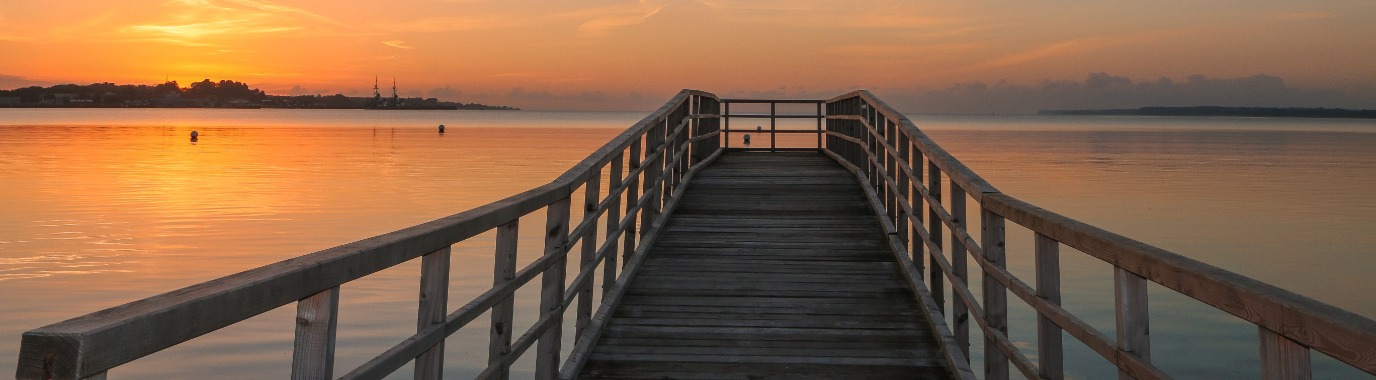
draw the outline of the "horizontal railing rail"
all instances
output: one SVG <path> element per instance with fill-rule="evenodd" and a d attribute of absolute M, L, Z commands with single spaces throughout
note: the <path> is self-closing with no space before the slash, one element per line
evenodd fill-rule
<path fill-rule="evenodd" d="M 824 111 L 825 100 L 795 99 L 731 99 L 720 99 L 724 109 L 721 115 L 724 124 L 722 128 L 724 147 L 731 149 L 731 136 L 732 132 L 742 134 L 744 138 L 743 147 L 732 148 L 736 150 L 767 150 L 773 152 L 781 150 L 821 150 L 823 146 L 823 125 L 826 115 Z M 814 134 L 816 138 L 816 144 L 814 148 L 801 148 L 795 147 L 779 148 L 777 138 L 781 134 Z M 816 119 L 816 126 L 815 130 L 778 129 L 778 119 Z M 768 130 L 758 127 L 753 130 L 746 128 L 730 128 L 731 119 L 769 119 L 770 126 Z M 769 113 L 732 113 L 731 104 L 769 104 Z M 779 104 L 815 104 L 815 113 L 779 113 L 778 108 Z M 750 148 L 750 133 L 763 134 L 769 134 L 769 148 Z"/>
<path fill-rule="evenodd" d="M 512 363 L 534 345 L 536 378 L 552 378 L 559 375 L 563 319 L 568 309 L 575 309 L 575 344 L 583 344 L 597 333 L 592 304 L 597 272 L 601 267 L 604 302 L 613 302 L 647 246 L 695 172 L 721 154 L 720 100 L 711 93 L 685 89 L 656 111 L 616 137 L 549 184 L 451 216 L 224 277 L 36 329 L 23 333 L 16 377 L 21 379 L 104 378 L 110 369 L 293 302 L 297 303 L 296 334 L 291 377 L 304 379 L 331 378 L 341 285 L 419 257 L 421 266 L 417 332 L 342 378 L 380 379 L 414 360 L 416 379 L 441 378 L 445 338 L 483 314 L 491 313 L 489 364 L 480 378 L 506 378 Z M 494 286 L 453 312 L 446 306 L 451 246 L 495 229 Z M 544 254 L 520 270 L 515 267 L 520 217 L 542 210 L 546 211 Z M 539 276 L 540 280 L 539 320 L 514 341 L 511 329 L 515 292 Z M 584 194 L 582 222 L 570 229 L 570 210 L 576 190 Z M 567 282 L 568 253 L 580 244 L 576 278 Z M 608 188 L 604 197 L 600 188 L 605 174 Z M 618 273 L 618 252 L 626 268 Z M 598 242 L 600 224 L 608 230 Z"/>
<path fill-rule="evenodd" d="M 926 261 L 930 294 L 939 309 L 944 306 L 947 283 L 953 298 L 950 318 L 956 348 L 969 358 L 969 321 L 975 321 L 984 337 L 985 379 L 1007 379 L 1010 364 L 1028 378 L 1063 379 L 1062 332 L 1076 339 L 1120 369 L 1120 377 L 1170 378 L 1152 363 L 1148 323 L 1147 280 L 1258 325 L 1263 375 L 1267 378 L 1309 378 L 1309 350 L 1316 350 L 1369 373 L 1376 374 L 1376 321 L 1246 277 L 1065 217 L 1003 194 L 931 140 L 907 118 L 864 90 L 827 100 L 825 152 L 851 169 L 881 204 L 886 223 L 912 254 L 903 264 L 922 270 Z M 1113 337 L 1098 330 L 1061 306 L 1059 251 L 1063 244 L 1113 265 L 1116 325 Z M 1011 221 L 1034 232 L 1035 279 L 1031 285 L 1006 270 L 1004 221 Z M 1008 338 L 1007 294 L 1012 293 L 1037 312 L 1036 363 Z M 966 226 L 966 197 L 978 203 L 982 225 L 978 242 Z M 981 278 L 982 293 L 978 299 L 969 289 L 971 257 Z M 940 188 L 944 174 L 949 193 Z"/>

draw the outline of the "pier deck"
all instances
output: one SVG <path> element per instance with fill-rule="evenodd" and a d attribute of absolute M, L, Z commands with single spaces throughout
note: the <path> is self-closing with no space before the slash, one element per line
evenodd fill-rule
<path fill-rule="evenodd" d="M 858 183 L 840 164 L 820 153 L 755 153 L 731 152 L 700 172 L 652 247 L 584 367 L 581 378 L 724 378 L 747 379 L 778 378 L 950 378 L 923 310 L 901 276 L 894 255 Z"/>

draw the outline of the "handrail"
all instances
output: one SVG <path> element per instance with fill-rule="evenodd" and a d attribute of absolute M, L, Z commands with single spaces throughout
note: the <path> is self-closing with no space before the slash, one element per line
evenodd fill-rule
<path fill-rule="evenodd" d="M 504 379 L 511 363 L 532 345 L 536 346 L 536 376 L 550 379 L 558 374 L 564 311 L 576 308 L 578 343 L 588 332 L 596 269 L 602 267 L 604 296 L 631 274 L 617 274 L 618 249 L 624 247 L 629 260 L 655 237 L 648 230 L 662 223 L 666 206 L 672 206 L 694 173 L 721 153 L 720 98 L 703 91 L 683 90 L 654 112 L 614 138 L 548 184 L 464 212 L 378 236 L 304 255 L 35 329 L 23 334 L 16 377 L 22 379 L 73 378 L 103 378 L 110 369 L 295 301 L 298 306 L 293 378 L 331 378 L 340 285 L 421 256 L 421 304 L 416 334 L 343 377 L 347 378 L 381 378 L 414 359 L 417 378 L 438 378 L 442 370 L 444 338 L 490 310 L 494 325 L 486 375 Z M 450 246 L 494 229 L 498 232 L 493 287 L 451 314 L 446 306 Z M 542 209 L 547 211 L 545 254 L 518 272 L 514 266 L 519 218 Z M 540 320 L 513 344 L 511 338 L 512 294 L 537 276 L 541 277 Z M 579 271 L 572 286 L 565 287 L 566 260 L 575 243 L 582 244 Z M 585 217 L 570 233 L 571 196 L 583 189 Z M 603 173 L 609 174 L 607 196 L 600 194 Z M 599 243 L 598 225 L 605 218 L 608 229 Z M 636 234 L 637 217 L 647 230 Z"/>
<path fill-rule="evenodd" d="M 930 262 L 930 293 L 939 306 L 943 301 L 945 284 L 951 284 L 953 332 L 958 347 L 969 357 L 969 319 L 975 318 L 985 340 L 985 379 L 1007 379 L 1010 363 L 1028 378 L 1064 379 L 1061 342 L 1062 330 L 1119 368 L 1120 374 L 1140 378 L 1170 378 L 1151 363 L 1146 280 L 1229 313 L 1258 326 L 1263 375 L 1268 378 L 1309 377 L 1309 349 L 1314 349 L 1371 374 L 1376 374 L 1376 321 L 1360 316 L 1271 285 L 1100 229 L 1003 194 L 925 135 L 909 119 L 863 89 L 827 100 L 826 153 L 853 170 L 858 180 L 879 199 L 886 219 L 913 255 L 908 261 L 920 269 L 924 261 Z M 1115 269 L 1116 337 L 1110 338 L 1060 306 L 1059 245 L 1069 246 L 1112 265 Z M 1005 269 L 1004 220 L 1013 222 L 1035 232 L 1036 286 L 1029 285 Z M 1010 291 L 1037 312 L 1038 320 L 1036 364 L 1007 339 L 1007 295 Z M 966 195 L 978 203 L 982 221 L 981 242 L 976 243 L 964 224 Z M 983 293 L 979 301 L 968 288 L 967 257 L 973 257 L 982 278 Z M 948 178 L 950 211 L 942 205 L 943 193 L 939 185 L 943 174 Z M 949 232 L 951 245 L 943 247 L 943 232 Z"/>

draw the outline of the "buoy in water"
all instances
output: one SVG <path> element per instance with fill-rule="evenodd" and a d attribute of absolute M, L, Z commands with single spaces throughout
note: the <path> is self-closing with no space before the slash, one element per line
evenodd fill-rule
<path fill-rule="evenodd" d="M 441 134 L 445 133 L 445 126 L 442 124 L 441 123 L 438 127 L 438 132 Z"/>
<path fill-rule="evenodd" d="M 190 141 L 192 142 L 196 142 L 198 139 L 198 132 L 193 130 L 190 134 Z"/>
<path fill-rule="evenodd" d="M 751 137 L 750 134 L 746 133 L 748 134 L 743 134 L 743 137 L 744 145 L 749 146 L 751 141 Z"/>

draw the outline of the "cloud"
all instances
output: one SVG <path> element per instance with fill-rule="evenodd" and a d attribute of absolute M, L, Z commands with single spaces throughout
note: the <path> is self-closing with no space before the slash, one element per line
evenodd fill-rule
<path fill-rule="evenodd" d="M 397 40 L 390 40 L 388 41 L 382 41 L 382 44 L 392 47 L 402 49 L 414 49 L 414 47 L 409 46 L 405 45 L 403 41 Z"/>
<path fill-rule="evenodd" d="M 657 14 L 665 7 L 659 6 L 646 9 L 637 8 L 606 10 L 610 14 L 598 17 L 585 22 L 578 27 L 578 34 L 585 36 L 602 36 L 613 29 L 640 24 Z"/>
<path fill-rule="evenodd" d="M 1134 108 L 1152 106 L 1201 106 L 1312 107 L 1376 108 L 1376 97 L 1341 94 L 1337 92 L 1301 89 L 1288 86 L 1282 78 L 1264 74 L 1235 78 L 1221 78 L 1193 75 L 1180 80 L 1164 77 L 1151 80 L 1135 81 L 1129 78 L 1100 72 L 1089 74 L 1083 81 L 1065 80 L 1045 80 L 1036 84 L 1012 84 L 1002 81 L 991 84 L 980 81 L 954 84 L 947 88 L 932 90 L 910 89 L 874 89 L 875 93 L 904 112 L 985 114 L 992 113 L 1032 113 L 1046 109 L 1095 109 Z"/>
<path fill-rule="evenodd" d="M 0 89 L 12 89 L 33 86 L 48 86 L 54 84 L 50 82 L 38 81 L 20 76 L 0 74 Z"/>

